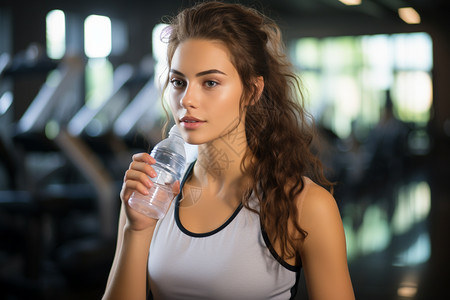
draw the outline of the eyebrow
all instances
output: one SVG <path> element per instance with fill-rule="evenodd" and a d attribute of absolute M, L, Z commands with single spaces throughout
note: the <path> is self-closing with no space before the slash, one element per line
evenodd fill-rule
<path fill-rule="evenodd" d="M 211 69 L 209 70 L 203 71 L 196 74 L 196 75 L 194 76 L 199 77 L 210 74 L 218 74 L 227 75 L 227 74 L 219 70 L 215 69 Z M 186 77 L 183 73 L 175 69 L 170 69 L 170 73 L 173 73 L 183 77 Z"/>

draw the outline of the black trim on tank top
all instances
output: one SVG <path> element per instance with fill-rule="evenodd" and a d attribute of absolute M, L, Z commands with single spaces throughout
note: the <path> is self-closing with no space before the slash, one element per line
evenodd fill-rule
<path fill-rule="evenodd" d="M 294 300 L 296 297 L 298 290 L 299 281 L 301 273 L 302 268 L 302 264 L 301 260 L 299 266 L 295 266 L 288 263 L 281 258 L 273 247 L 267 234 L 265 230 L 264 229 L 262 222 L 260 226 L 261 228 L 261 232 L 265 243 L 271 254 L 277 261 L 279 263 L 284 267 L 287 269 L 296 273 L 296 278 L 295 283 L 290 290 L 291 296 L 289 300 Z"/>
<path fill-rule="evenodd" d="M 233 213 L 222 225 L 215 229 L 211 231 L 204 233 L 194 233 L 188 230 L 183 226 L 179 217 L 179 209 L 180 205 L 179 204 L 182 198 L 184 185 L 187 179 L 191 176 L 192 172 L 194 166 L 196 161 L 195 161 L 190 164 L 187 170 L 183 179 L 180 186 L 180 192 L 177 196 L 175 200 L 174 218 L 179 229 L 184 233 L 189 236 L 199 238 L 211 236 L 215 234 L 225 228 L 229 224 L 233 221 L 233 220 L 238 214 L 243 206 L 241 202 L 239 205 Z"/>
<path fill-rule="evenodd" d="M 301 261 L 299 266 L 295 266 L 288 263 L 281 258 L 275 250 L 271 243 L 269 238 L 261 223 L 261 232 L 265 243 L 272 255 L 282 266 L 291 271 L 298 272 L 300 272 L 301 268 L 302 268 Z"/>
<path fill-rule="evenodd" d="M 296 297 L 298 290 L 299 285 L 299 281 L 301 274 L 301 270 L 300 270 L 296 272 L 296 278 L 295 283 L 290 290 L 291 294 L 291 296 L 289 300 L 294 300 Z"/>

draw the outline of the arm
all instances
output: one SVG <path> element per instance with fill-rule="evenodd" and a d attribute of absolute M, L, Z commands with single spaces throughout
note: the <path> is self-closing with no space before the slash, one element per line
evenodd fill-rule
<path fill-rule="evenodd" d="M 153 170 L 150 165 L 156 163 L 148 154 L 144 153 L 135 155 L 129 169 L 126 173 L 121 193 L 122 205 L 120 215 L 116 250 L 114 259 L 109 276 L 103 300 L 121 299 L 140 300 L 146 299 L 146 278 L 148 253 L 154 230 L 157 220 L 149 218 L 131 209 L 128 204 L 128 200 L 133 192 L 137 191 L 143 194 L 149 193 L 146 191 L 152 184 L 148 178 L 148 176 L 154 177 Z"/>
<path fill-rule="evenodd" d="M 351 300 L 355 299 L 347 263 L 345 236 L 341 219 L 335 199 L 326 190 L 319 186 L 312 183 L 305 196 L 299 212 L 300 218 L 300 226 L 309 234 L 301 245 L 299 250 L 303 265 L 308 293 L 311 300 Z"/>
<path fill-rule="evenodd" d="M 131 230 L 125 223 L 126 217 L 124 213 L 124 209 L 122 209 L 119 224 L 124 224 L 124 226 L 119 226 L 119 229 L 117 241 L 116 252 L 109 276 L 103 300 L 122 299 L 146 299 L 147 286 L 146 279 L 148 253 L 151 240 L 153 235 L 154 227 L 151 227 L 145 230 L 135 231 Z"/>

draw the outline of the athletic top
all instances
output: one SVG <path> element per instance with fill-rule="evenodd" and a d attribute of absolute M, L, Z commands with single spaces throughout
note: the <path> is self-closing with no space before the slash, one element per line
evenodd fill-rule
<path fill-rule="evenodd" d="M 301 267 L 292 266 L 281 259 L 270 244 L 266 234 L 261 227 L 259 215 L 240 205 L 226 222 L 218 228 L 210 232 L 198 234 L 190 232 L 181 224 L 179 216 L 179 203 L 182 198 L 181 192 L 172 203 L 166 216 L 159 221 L 154 233 L 149 253 L 148 270 L 151 292 L 154 299 L 179 299 L 183 300 L 196 299 L 212 299 L 216 300 L 227 299 L 253 299 L 257 300 L 270 299 L 291 299 L 295 297 L 297 283 L 300 273 Z M 192 170 L 193 164 L 191 164 L 181 184 L 181 189 Z"/>

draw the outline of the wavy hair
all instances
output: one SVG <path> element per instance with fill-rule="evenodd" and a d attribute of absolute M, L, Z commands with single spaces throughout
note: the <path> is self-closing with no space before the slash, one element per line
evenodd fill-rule
<path fill-rule="evenodd" d="M 308 235 L 298 224 L 298 212 L 295 199 L 304 188 L 304 176 L 308 176 L 316 182 L 332 191 L 332 184 L 324 177 L 322 165 L 317 157 L 310 150 L 314 126 L 311 116 L 304 110 L 300 79 L 295 74 L 285 52 L 280 30 L 276 23 L 255 9 L 238 4 L 231 4 L 214 1 L 201 3 L 183 10 L 175 17 L 169 21 L 168 44 L 168 66 L 179 44 L 190 38 L 198 38 L 221 41 L 229 48 L 232 62 L 239 74 L 244 87 L 241 99 L 241 109 L 246 108 L 245 127 L 248 146 L 241 164 L 242 171 L 251 178 L 257 178 L 249 191 L 242 200 L 244 206 L 260 214 L 261 223 L 272 243 L 280 242 L 281 257 L 285 259 L 295 257 L 297 242 Z M 258 212 L 250 208 L 249 202 L 252 191 L 256 192 L 260 204 Z M 262 76 L 264 80 L 264 88 L 259 99 L 255 79 Z M 288 231 L 289 222 L 293 223 L 298 234 Z"/>

